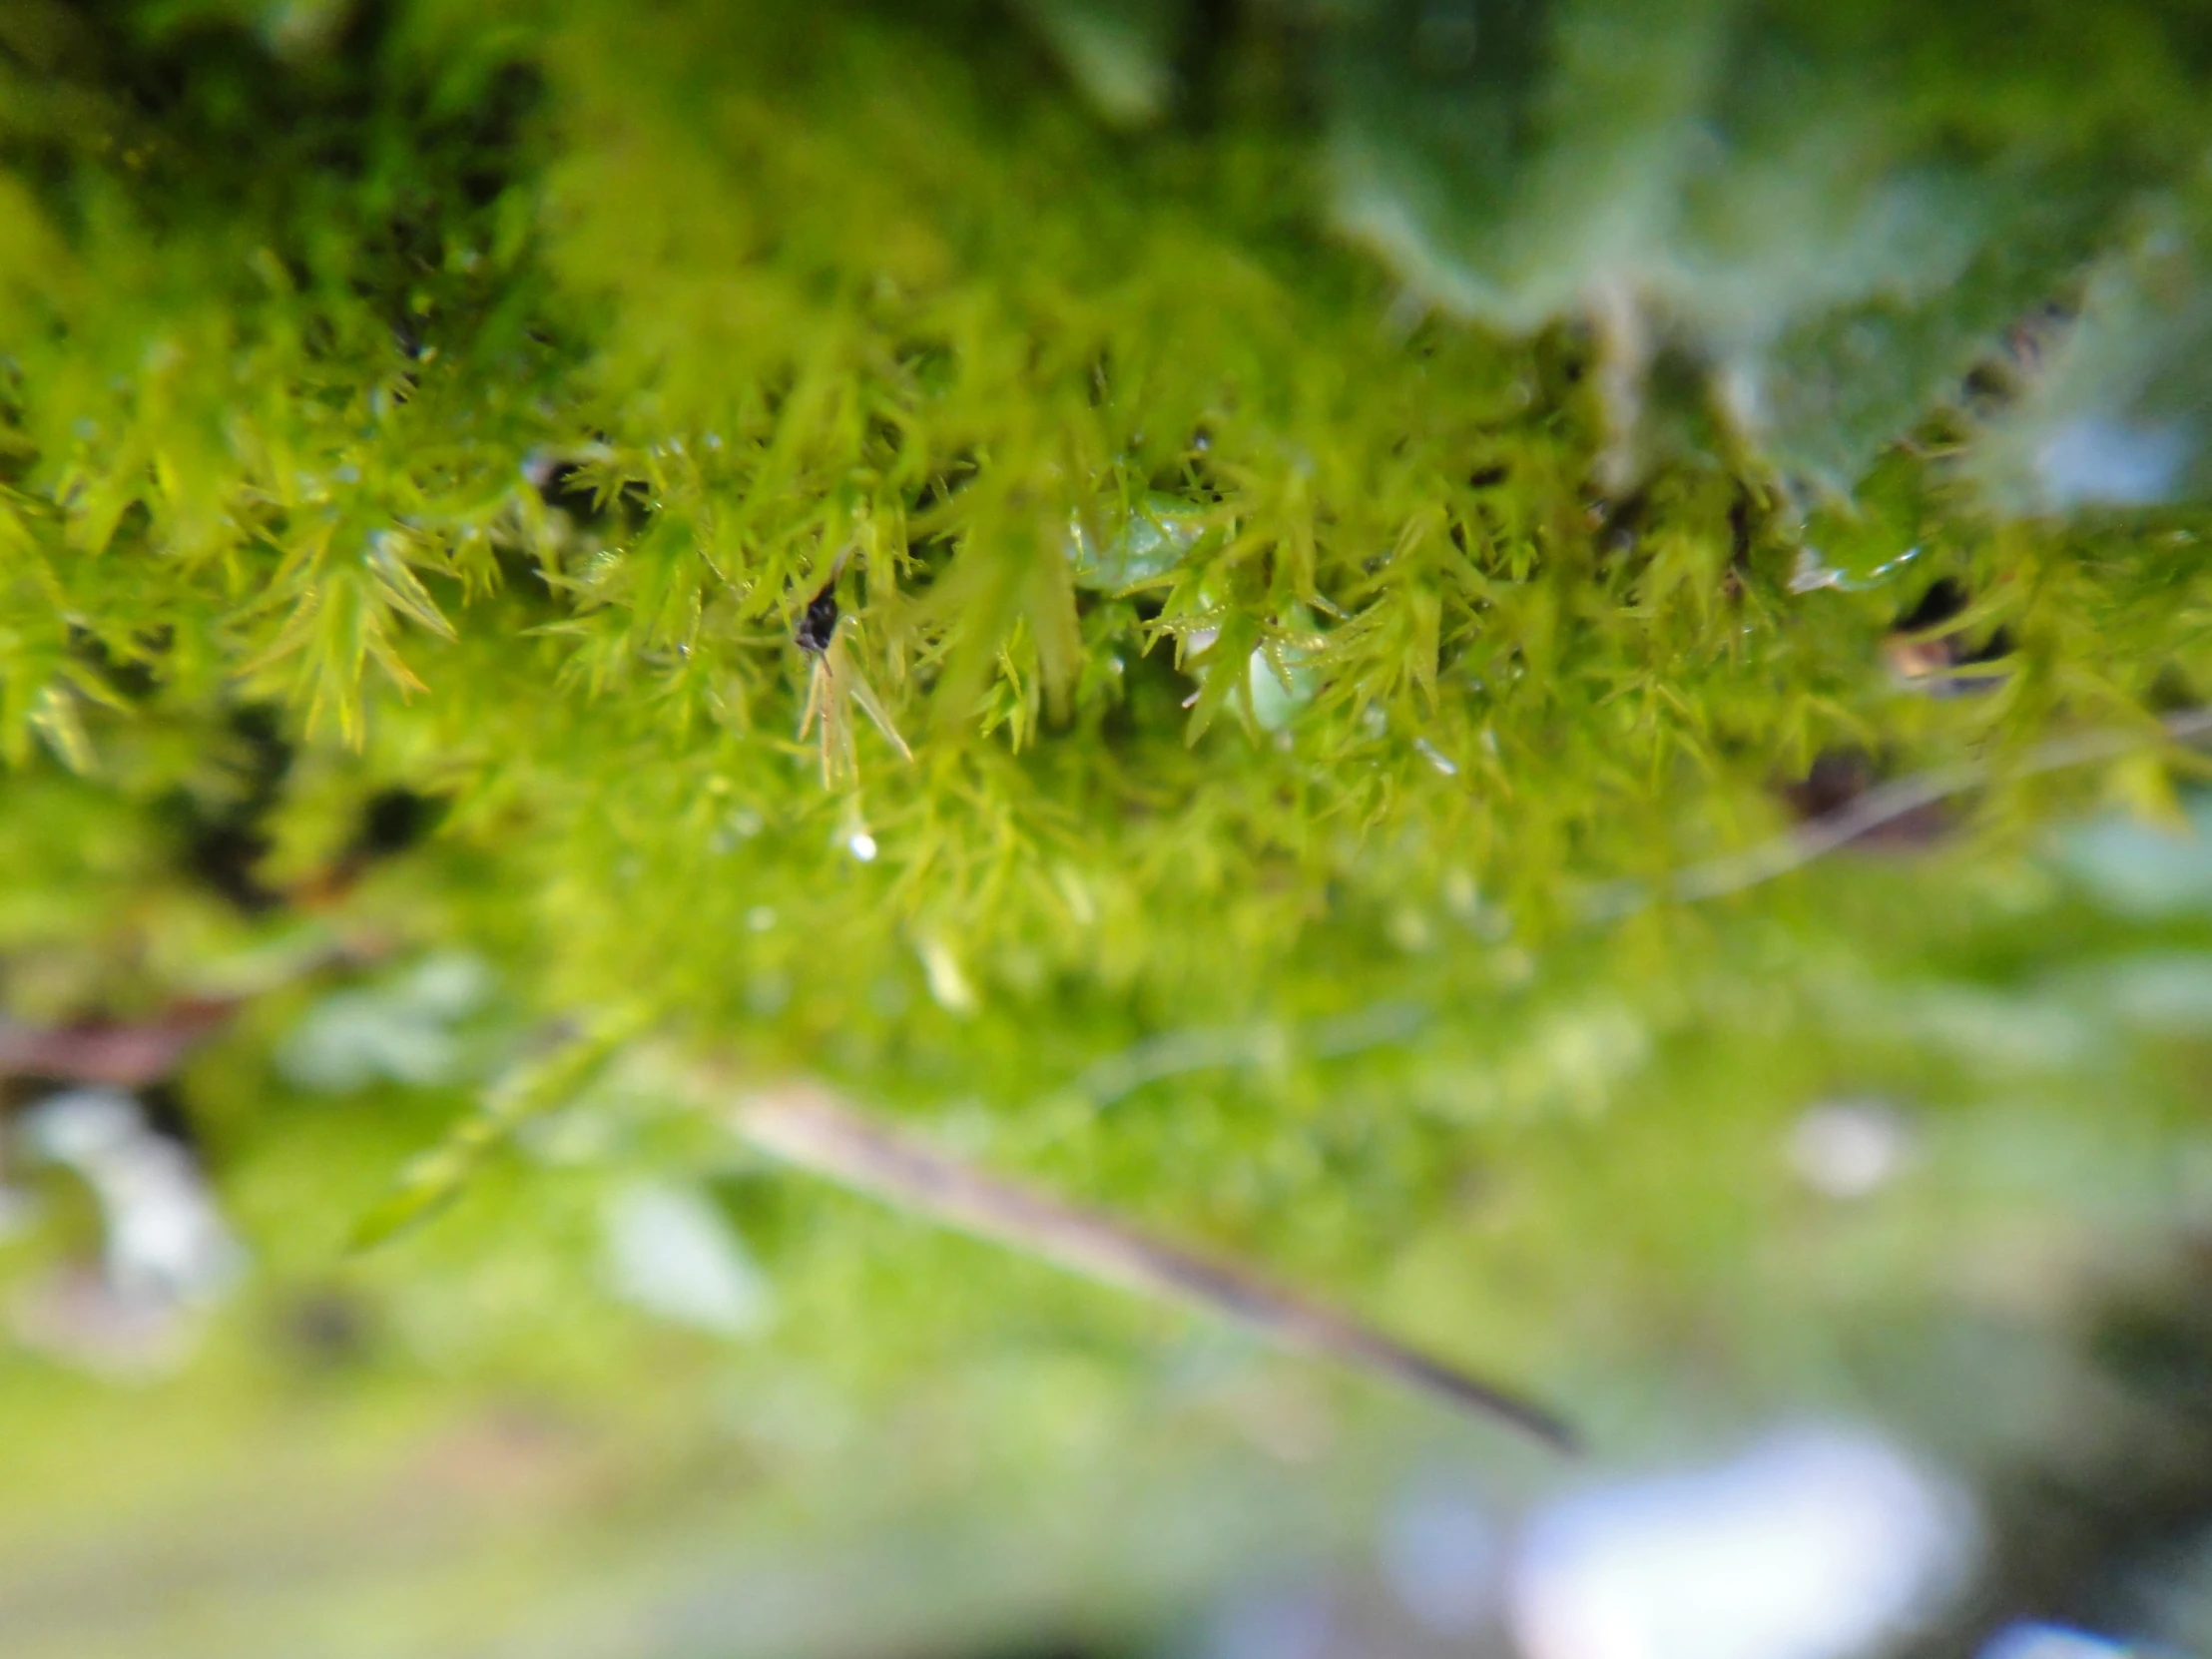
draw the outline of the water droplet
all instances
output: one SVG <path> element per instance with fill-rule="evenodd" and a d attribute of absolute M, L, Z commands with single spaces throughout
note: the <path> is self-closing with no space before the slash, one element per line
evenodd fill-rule
<path fill-rule="evenodd" d="M 854 857 L 863 862 L 870 862 L 877 856 L 878 846 L 873 836 L 865 830 L 859 830 L 852 833 L 847 840 L 848 849 Z"/>
<path fill-rule="evenodd" d="M 1447 777 L 1456 777 L 1458 770 L 1457 765 L 1444 755 L 1425 738 L 1415 738 L 1412 747 L 1419 754 L 1439 773 Z"/>
<path fill-rule="evenodd" d="M 1312 696 L 1316 685 L 1312 672 L 1303 666 L 1303 653 L 1288 648 L 1280 652 L 1284 673 L 1280 675 L 1263 648 L 1254 648 L 1248 662 L 1249 686 L 1254 717 L 1262 729 L 1282 737 Z"/>
<path fill-rule="evenodd" d="M 1071 516 L 1068 549 L 1075 580 L 1079 586 L 1108 591 L 1163 575 L 1175 568 L 1204 532 L 1203 518 L 1193 504 L 1155 492 L 1130 505 L 1118 527 L 1103 532 L 1101 541 L 1094 541 L 1078 515 Z"/>

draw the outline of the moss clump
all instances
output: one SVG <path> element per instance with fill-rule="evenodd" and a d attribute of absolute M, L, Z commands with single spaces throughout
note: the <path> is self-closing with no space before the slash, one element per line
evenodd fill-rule
<path fill-rule="evenodd" d="M 141 799 L 189 787 L 207 746 L 146 733 L 208 728 L 242 699 L 274 699 L 298 739 L 361 779 L 448 798 L 452 835 L 502 838 L 536 877 L 550 962 L 646 962 L 711 1024 L 771 950 L 825 1030 L 850 1009 L 849 964 L 917 943 L 968 981 L 1070 974 L 1163 997 L 1240 983 L 1335 906 L 1431 906 L 1457 880 L 1541 930 L 1574 879 L 1653 870 L 1765 827 L 1767 788 L 1840 743 L 1911 759 L 2026 740 L 2056 721 L 2111 721 L 2202 676 L 2186 529 L 1992 525 L 1942 473 L 1901 454 L 1906 503 L 1870 531 L 1912 564 L 1879 593 L 1794 595 L 1795 515 L 1747 460 L 1680 460 L 1615 502 L 1591 494 L 1605 426 L 1589 340 L 1565 328 L 1516 345 L 1437 319 L 1386 326 L 1384 277 L 1320 231 L 1301 137 L 1263 98 L 1205 138 L 1117 142 L 1053 88 L 995 13 L 955 9 L 921 20 L 628 12 L 578 6 L 495 27 L 437 12 L 325 13 L 322 32 L 258 34 L 221 11 L 25 14 L 14 72 L 7 731 L 19 766 L 32 745 Z M 840 561 L 846 653 L 916 750 L 911 767 L 862 726 L 857 782 L 828 795 L 793 745 L 808 669 L 793 629 Z M 1952 703 L 1896 695 L 1873 645 L 1937 581 L 1974 595 L 1973 625 L 2010 645 L 2001 693 Z M 811 951 L 785 959 L 741 924 L 765 894 L 805 924 Z M 285 797 L 267 830 L 298 867 L 329 824 Z"/>
<path fill-rule="evenodd" d="M 1638 25 L 1717 61 L 1810 64 L 1804 154 L 1765 71 L 1727 82 L 1736 143 L 1686 205 L 1631 168 L 1554 202 L 1522 177 L 1473 192 L 1468 131 L 1370 132 L 1368 184 L 1421 210 L 1394 266 L 1341 238 L 1346 137 L 1381 121 L 1400 7 L 1364 13 L 1344 78 L 1271 6 L 1197 56 L 1176 7 L 1150 10 L 1109 124 L 1062 82 L 1044 43 L 1097 43 L 1114 7 L 998 6 L 233 5 L 12 6 L 0 33 L 0 840 L 8 1006 L 26 1020 L 134 1014 L 182 994 L 249 996 L 240 1027 L 186 1081 L 210 1148 L 287 1271 L 328 1256 L 445 1116 L 485 1113 L 398 1207 L 484 1172 L 476 1215 L 359 1271 L 471 1365 L 596 1387 L 593 1332 L 549 1291 L 591 1211 L 558 1173 L 532 1198 L 480 1154 L 525 1121 L 543 1163 L 719 1170 L 795 1310 L 786 1342 L 840 1399 L 942 1374 L 965 1410 L 989 1390 L 959 1366 L 1012 1318 L 1126 1361 L 1159 1333 L 941 1243 L 921 1246 L 830 1198 L 769 1198 L 622 1069 L 641 1032 L 833 1077 L 872 1103 L 942 1114 L 995 1157 L 1278 1265 L 1604 1401 L 1608 1366 L 1669 1366 L 1703 1342 L 1759 1386 L 1821 1371 L 1838 1311 L 1937 1316 L 1936 1292 L 1881 1275 L 1948 1224 L 1939 1201 L 1837 1245 L 1790 1234 L 1831 1281 L 1796 1314 L 1747 1261 L 1782 1223 L 1759 1192 L 1788 1109 L 1852 1082 L 1967 1106 L 1998 1061 L 2047 1127 L 2067 1123 L 2115 1052 L 2141 1086 L 2116 1130 L 2148 1139 L 2198 1091 L 2110 993 L 2074 1050 L 2034 1049 L 2051 954 L 2197 948 L 2201 917 L 2114 918 L 2028 856 L 2052 813 L 2104 801 L 2171 816 L 2178 769 L 2153 723 L 2212 684 L 2212 589 L 2190 504 L 2058 519 L 1995 511 L 1972 458 L 2074 417 L 2007 323 L 2049 324 L 2143 254 L 2144 201 L 2194 223 L 2170 158 L 2202 150 L 2191 47 L 2116 106 L 2182 24 L 2157 9 L 1964 8 L 1939 27 L 1899 5 L 1837 43 L 1814 7 L 1694 7 Z M 1712 916 L 1665 905 L 1593 932 L 1588 900 L 1786 828 L 1823 760 L 1869 777 L 1973 759 L 1989 779 L 1946 824 L 1972 851 L 1791 885 Z M 321 1127 L 270 1059 L 330 978 L 429 948 L 471 951 L 498 983 L 430 1095 L 373 1094 Z M 1869 146 L 1968 215 L 1956 271 L 1799 270 L 1790 249 L 1851 243 L 1873 207 L 1845 187 Z M 527 1256 L 503 1228 L 551 1232 L 513 1324 L 476 1331 L 439 1276 Z M 1527 245 L 1536 300 L 1459 305 L 1445 263 Z M 2076 772 L 2018 766 L 2049 736 L 2139 729 L 2142 749 Z M 1569 74 L 1558 142 L 1642 156 Z M 1836 87 L 1899 53 L 1917 74 L 1847 133 Z M 1593 250 L 1604 185 L 1646 203 L 1643 239 Z M 1744 274 L 1758 304 L 1703 316 L 1684 273 Z M 545 1071 L 526 1034 L 559 1019 L 589 1037 L 576 1072 Z M 2004 76 L 1959 78 L 2014 10 L 2028 41 Z M 2092 37 L 2085 89 L 2048 87 L 2059 24 Z M 1770 421 L 1714 395 L 1714 369 L 1768 372 Z M 1405 95 L 1408 123 L 1481 106 L 1447 75 Z M 1710 114 L 1690 80 L 1643 110 L 1667 134 Z M 812 696 L 838 716 L 833 767 L 800 725 Z M 1565 304 L 1626 270 L 1629 311 Z M 799 635 L 825 593 L 839 625 L 820 652 Z"/>

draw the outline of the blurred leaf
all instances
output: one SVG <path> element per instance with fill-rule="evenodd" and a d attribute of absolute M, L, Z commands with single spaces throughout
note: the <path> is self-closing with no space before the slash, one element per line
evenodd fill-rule
<path fill-rule="evenodd" d="M 374 1248 L 421 1224 L 460 1196 L 488 1156 L 508 1141 L 518 1127 L 541 1113 L 565 1103 L 586 1087 L 641 1027 L 645 1014 L 606 1012 L 588 1032 L 565 1031 L 547 1038 L 540 1052 L 512 1063 L 483 1093 L 474 1112 L 460 1120 L 437 1145 L 417 1154 L 400 1172 L 389 1192 L 361 1215 L 349 1233 L 348 1250 L 357 1253 Z"/>

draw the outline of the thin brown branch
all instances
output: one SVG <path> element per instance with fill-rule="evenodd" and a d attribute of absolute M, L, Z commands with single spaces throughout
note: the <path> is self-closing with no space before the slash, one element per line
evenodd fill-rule
<path fill-rule="evenodd" d="M 1658 895 L 1637 880 L 1608 883 L 1590 896 L 1584 913 L 1590 921 L 1614 921 L 1648 906 L 1659 896 L 1691 903 L 1754 887 L 1804 866 L 1899 820 L 1987 783 L 1997 774 L 1996 762 L 1975 758 L 1899 779 L 1866 792 L 1840 809 L 1747 849 L 1683 867 L 1666 878 Z M 2163 717 L 2155 734 L 2138 728 L 2108 728 L 2051 739 L 2035 746 L 2004 768 L 2006 777 L 2032 777 L 2119 757 L 2160 742 L 2191 743 L 2212 735 L 2212 709 L 2194 709 Z"/>
<path fill-rule="evenodd" d="M 58 1027 L 35 1027 L 0 1018 L 0 1077 L 41 1077 L 61 1082 L 135 1089 L 163 1080 L 175 1072 L 192 1049 L 227 1023 L 237 1005 L 235 999 L 181 1001 L 151 1018 L 130 1022 L 86 1022 Z"/>
<path fill-rule="evenodd" d="M 1127 1224 L 990 1175 L 883 1127 L 812 1085 L 792 1084 L 739 1098 L 730 1121 L 743 1138 L 783 1161 L 930 1220 L 1006 1246 L 1100 1281 L 1179 1302 L 1235 1323 L 1279 1345 L 1329 1358 L 1415 1387 L 1454 1406 L 1500 1420 L 1564 1452 L 1578 1449 L 1576 1431 L 1550 1410 L 1402 1343 L 1350 1315 L 1269 1284 L 1253 1275 L 1143 1234 Z"/>

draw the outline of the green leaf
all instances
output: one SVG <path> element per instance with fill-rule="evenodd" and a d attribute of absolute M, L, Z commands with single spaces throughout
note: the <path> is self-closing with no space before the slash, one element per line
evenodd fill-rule
<path fill-rule="evenodd" d="M 384 1244 L 422 1224 L 457 1199 L 486 1160 L 529 1120 L 572 1099 L 589 1085 L 646 1023 L 642 1008 L 604 1013 L 587 1032 L 562 1031 L 545 1037 L 538 1052 L 514 1063 L 482 1094 L 475 1110 L 456 1124 L 439 1143 L 412 1158 L 400 1172 L 389 1192 L 363 1212 L 349 1233 L 348 1249 L 356 1254 Z"/>

